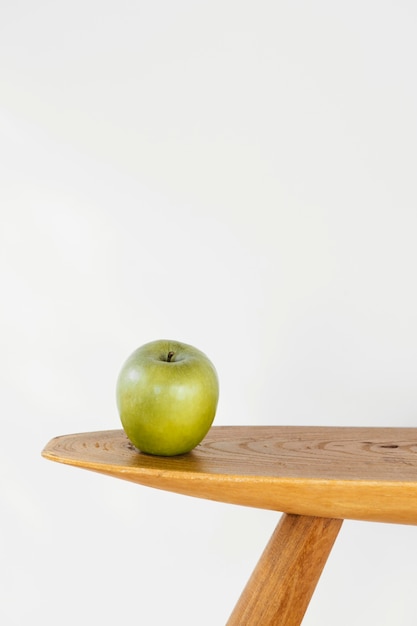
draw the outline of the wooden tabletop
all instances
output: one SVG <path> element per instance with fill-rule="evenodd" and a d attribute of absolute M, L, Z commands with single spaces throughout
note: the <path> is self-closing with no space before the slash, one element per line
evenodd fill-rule
<path fill-rule="evenodd" d="M 45 458 L 156 488 L 207 499 L 301 515 L 410 524 L 417 525 L 417 428 L 306 427 L 298 426 L 213 426 L 201 444 L 190 453 L 175 457 L 160 457 L 143 454 L 133 447 L 122 430 L 114 430 L 66 435 L 54 438 L 47 444 L 42 453 Z"/>

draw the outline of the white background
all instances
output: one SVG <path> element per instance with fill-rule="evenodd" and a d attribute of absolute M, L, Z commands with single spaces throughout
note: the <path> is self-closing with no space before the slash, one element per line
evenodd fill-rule
<path fill-rule="evenodd" d="M 47 441 L 58 434 L 119 428 L 114 389 L 121 363 L 136 347 L 150 340 L 166 337 L 190 342 L 208 354 L 218 369 L 222 392 L 215 424 L 249 424 L 417 426 L 417 301 L 416 290 L 417 171 L 416 6 L 411 0 L 334 2 L 156 0 L 152 2 L 120 0 L 20 1 L 3 0 L 0 12 L 0 253 L 1 257 L 0 622 L 6 626 L 119 624 L 215 626 L 225 623 L 280 514 L 218 504 L 157 491 L 45 461 L 39 454 Z M 345 521 L 304 621 L 305 626 L 416 626 L 417 528 Z"/>

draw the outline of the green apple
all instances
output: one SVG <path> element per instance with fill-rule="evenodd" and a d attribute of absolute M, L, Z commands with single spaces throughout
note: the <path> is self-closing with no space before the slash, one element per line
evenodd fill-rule
<path fill-rule="evenodd" d="M 116 393 L 118 410 L 124 431 L 135 447 L 146 453 L 165 456 L 179 455 L 188 452 L 200 443 L 210 429 L 216 413 L 219 393 L 218 377 L 215 367 L 205 354 L 191 345 L 169 340 L 158 340 L 146 344 L 134 351 L 123 365 L 117 380 Z"/>

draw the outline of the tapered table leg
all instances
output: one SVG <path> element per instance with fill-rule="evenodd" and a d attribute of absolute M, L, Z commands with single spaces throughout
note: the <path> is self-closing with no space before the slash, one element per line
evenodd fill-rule
<path fill-rule="evenodd" d="M 226 626 L 299 626 L 304 615 L 343 521 L 338 519 L 283 514 L 228 621 Z"/>

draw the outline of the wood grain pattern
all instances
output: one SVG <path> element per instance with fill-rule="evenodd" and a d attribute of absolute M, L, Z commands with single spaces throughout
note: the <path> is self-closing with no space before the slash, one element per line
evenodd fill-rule
<path fill-rule="evenodd" d="M 203 442 L 189 454 L 176 457 L 158 457 L 142 454 L 131 445 L 122 430 L 105 431 L 61 436 L 50 441 L 43 451 L 44 458 L 157 488 L 208 499 L 308 516 L 412 524 L 417 524 L 417 429 L 409 428 L 291 427 L 287 426 L 214 426 Z"/>
<path fill-rule="evenodd" d="M 300 625 L 341 526 L 342 520 L 290 515 L 284 514 L 281 519 L 251 576 L 226 626 L 296 626 Z"/>

